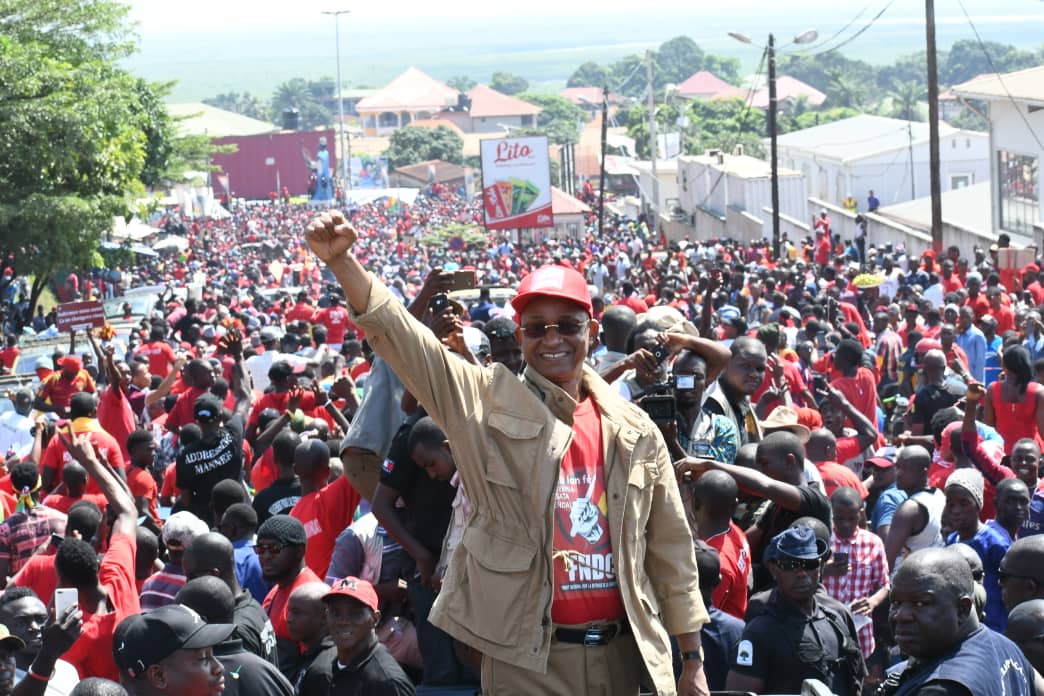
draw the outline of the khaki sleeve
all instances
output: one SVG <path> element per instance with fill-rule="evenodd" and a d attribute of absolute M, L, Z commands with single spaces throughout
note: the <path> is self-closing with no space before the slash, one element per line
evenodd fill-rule
<path fill-rule="evenodd" d="M 709 619 L 700 590 L 692 534 L 687 522 L 672 462 L 665 444 L 658 432 L 644 435 L 655 440 L 657 471 L 650 514 L 646 531 L 647 545 L 645 561 L 647 576 L 652 584 L 668 634 L 677 635 L 698 631 Z"/>
<path fill-rule="evenodd" d="M 371 283 L 366 313 L 358 315 L 351 311 L 352 321 L 365 331 L 368 342 L 374 351 L 385 360 L 407 389 L 446 432 L 459 432 L 463 424 L 473 413 L 492 377 L 492 371 L 484 369 L 462 359 L 445 348 L 429 329 L 412 316 L 395 296 L 375 277 Z"/>

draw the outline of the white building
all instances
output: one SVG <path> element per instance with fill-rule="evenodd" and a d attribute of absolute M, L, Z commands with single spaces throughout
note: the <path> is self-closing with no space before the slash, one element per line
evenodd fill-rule
<path fill-rule="evenodd" d="M 653 184 L 652 165 L 651 161 L 633 161 L 632 166 L 639 172 L 637 177 L 641 198 L 647 202 L 652 202 L 654 197 L 659 197 L 656 201 L 656 208 L 661 214 L 670 215 L 672 209 L 678 206 L 678 186 L 677 181 L 678 159 L 666 160 L 661 159 L 656 162 L 657 170 L 658 189 Z"/>
<path fill-rule="evenodd" d="M 990 122 L 989 147 L 992 223 L 996 233 L 1004 231 L 1014 235 L 1038 241 L 1043 231 L 1040 177 L 1040 164 L 1044 149 L 1044 66 L 1001 75 L 982 76 L 952 89 L 960 97 L 985 101 L 988 105 L 988 114 Z"/>
<path fill-rule="evenodd" d="M 927 195 L 930 191 L 929 124 L 869 115 L 858 116 L 782 135 L 778 139 L 780 165 L 803 172 L 810 197 L 840 205 L 848 195 L 854 196 L 864 211 L 869 192 L 873 190 L 882 205 L 904 202 Z M 986 181 L 989 177 L 989 134 L 964 131 L 940 122 L 940 155 L 943 192 Z"/>
<path fill-rule="evenodd" d="M 712 151 L 707 155 L 678 157 L 677 180 L 679 203 L 687 218 L 686 232 L 698 239 L 729 237 L 747 242 L 771 237 L 771 172 L 769 163 L 746 155 L 729 155 Z M 807 198 L 804 179 L 801 172 L 780 167 L 779 174 L 781 229 L 794 239 L 804 236 L 808 231 Z"/>

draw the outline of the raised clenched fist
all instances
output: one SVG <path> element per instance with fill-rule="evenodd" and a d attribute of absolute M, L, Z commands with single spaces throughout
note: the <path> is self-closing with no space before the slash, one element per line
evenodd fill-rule
<path fill-rule="evenodd" d="M 354 227 L 346 220 L 341 212 L 335 210 L 331 210 L 314 219 L 308 226 L 306 233 L 306 241 L 311 249 L 321 261 L 328 264 L 342 257 L 353 245 L 357 237 Z"/>

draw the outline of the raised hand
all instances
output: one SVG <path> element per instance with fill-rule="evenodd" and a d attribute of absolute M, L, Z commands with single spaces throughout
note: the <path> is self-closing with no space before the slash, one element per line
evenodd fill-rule
<path fill-rule="evenodd" d="M 357 233 L 353 226 L 348 223 L 340 211 L 332 210 L 311 221 L 306 230 L 305 239 L 314 254 L 324 263 L 329 264 L 341 258 L 352 246 L 357 238 Z"/>
<path fill-rule="evenodd" d="M 305 392 L 298 386 L 293 386 L 288 393 L 288 405 L 287 409 L 292 413 L 297 411 Z"/>

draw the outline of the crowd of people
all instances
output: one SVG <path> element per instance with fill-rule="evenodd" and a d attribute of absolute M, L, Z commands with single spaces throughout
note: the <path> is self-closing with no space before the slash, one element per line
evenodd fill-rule
<path fill-rule="evenodd" d="M 0 414 L 0 513 L 0 694 L 409 694 L 440 689 L 489 694 L 800 692 L 806 679 L 819 680 L 834 694 L 1044 694 L 1044 487 L 1039 481 L 1044 427 L 1044 273 L 1036 263 L 1005 269 L 998 248 L 914 253 L 893 245 L 835 239 L 826 221 L 806 240 L 785 240 L 777 258 L 767 243 L 663 238 L 643 222 L 613 219 L 575 239 L 514 239 L 509 234 L 430 240 L 434 229 L 481 223 L 478 204 L 437 188 L 410 205 L 380 202 L 326 215 L 280 202 L 241 206 L 227 219 L 187 219 L 173 212 L 157 223 L 190 239 L 185 253 L 64 279 L 70 297 L 108 297 L 138 286 L 170 286 L 147 316 L 134 318 L 124 354 L 106 329 L 36 365 L 40 385 L 11 394 L 13 410 Z M 0 362 L 12 369 L 21 336 L 39 332 L 15 293 L 5 293 L 7 345 Z M 459 273 L 474 273 L 475 298 L 453 295 Z M 171 292 L 194 283 L 198 294 Z"/>

